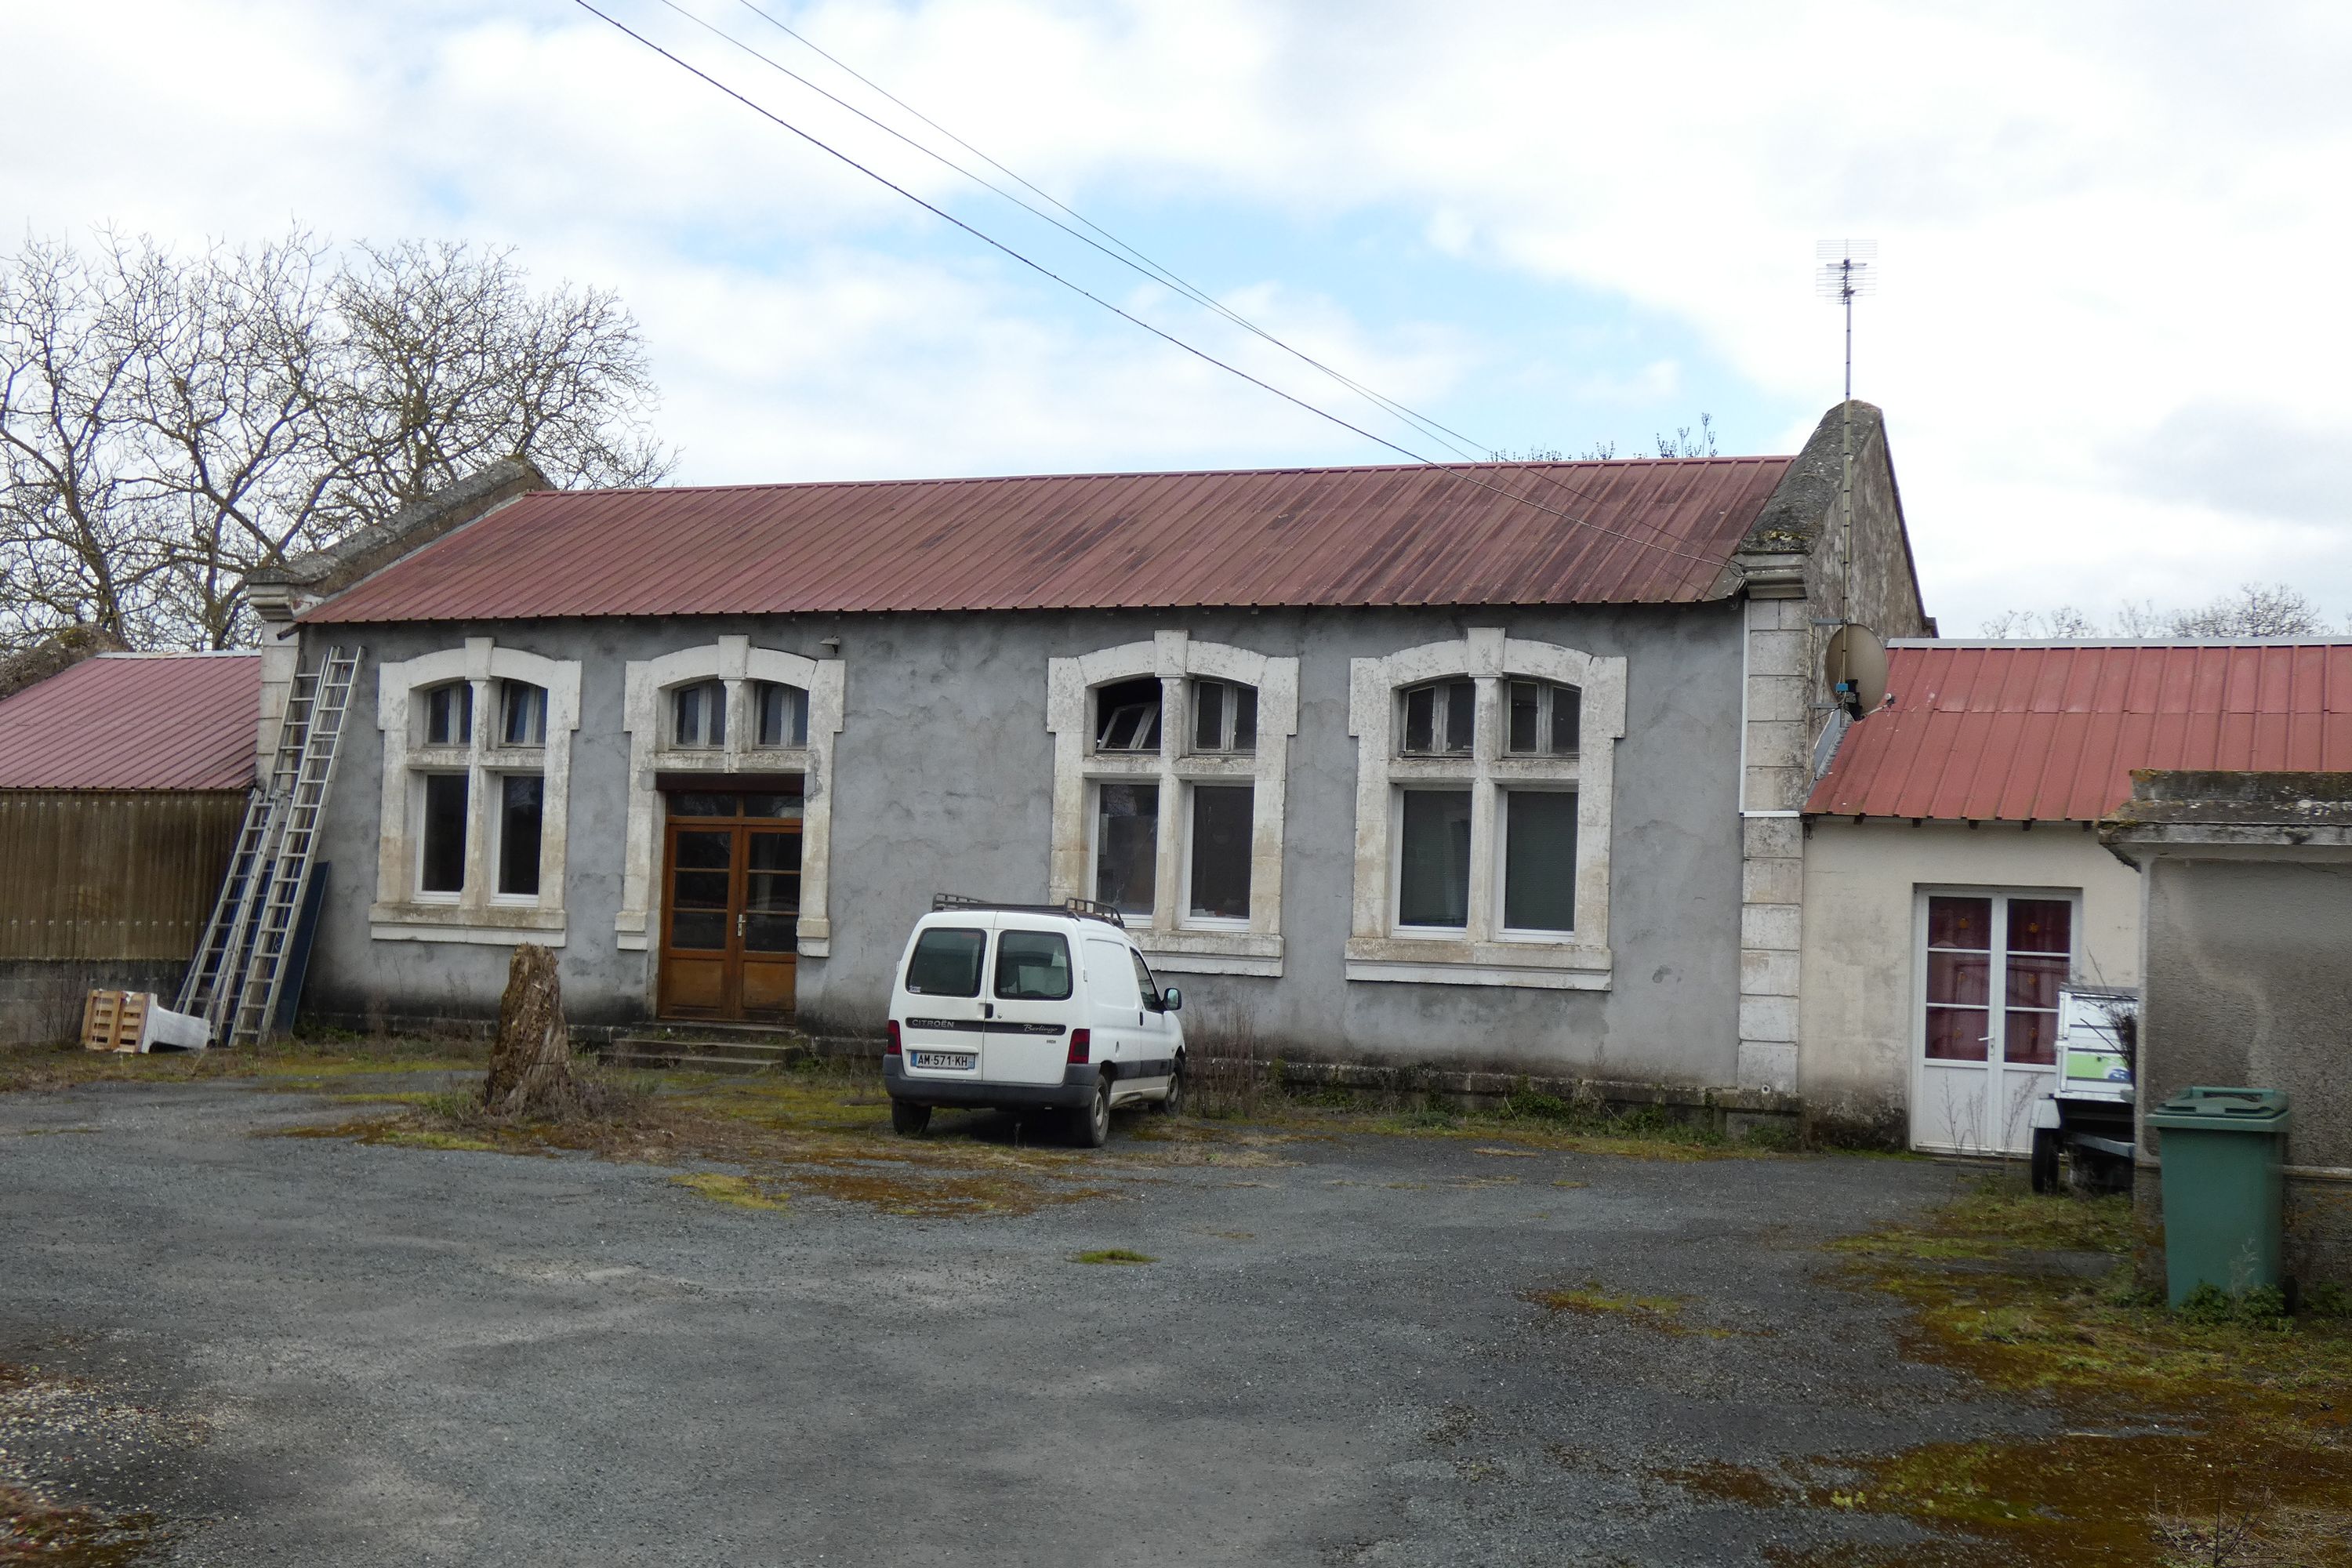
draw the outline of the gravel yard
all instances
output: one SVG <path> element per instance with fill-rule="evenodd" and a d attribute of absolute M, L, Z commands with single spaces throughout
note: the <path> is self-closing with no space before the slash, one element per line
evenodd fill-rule
<path fill-rule="evenodd" d="M 1897 1355 L 1898 1304 L 1833 1282 L 1823 1242 L 1948 1199 L 1962 1174 L 1926 1162 L 1823 1157 L 1646 1159 L 1472 1139 L 1352 1132 L 1170 1144 L 1125 1114 L 1100 1155 L 1054 1154 L 1086 1187 L 1024 1213 L 925 1218 L 877 1200 L 782 1192 L 764 1207 L 727 1202 L 728 1173 L 708 1166 L 262 1135 L 353 1115 L 334 1098 L 222 1082 L 107 1084 L 0 1097 L 0 1479 L 149 1530 L 156 1561 L 214 1563 L 1766 1563 L 1919 1541 L 1903 1519 L 1744 1497 L 1727 1468 L 1816 1465 L 1960 1437 L 2042 1434 L 2056 1418 Z M 928 1142 L 1018 1159 L 1000 1118 L 945 1115 Z M 1076 1260 L 1121 1249 L 1151 1262 Z"/>

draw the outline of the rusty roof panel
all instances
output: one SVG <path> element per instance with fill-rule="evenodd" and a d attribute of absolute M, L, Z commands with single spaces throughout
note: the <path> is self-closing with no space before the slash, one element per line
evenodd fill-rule
<path fill-rule="evenodd" d="M 2232 643 L 2013 644 L 1898 642 L 1890 647 L 1888 686 L 1895 703 L 1854 724 L 1806 805 L 1808 814 L 1992 821 L 2090 821 L 2107 815 L 2129 797 L 2131 771 L 2143 768 L 2247 771 L 2352 770 L 2352 641 L 2266 641 Z"/>
<path fill-rule="evenodd" d="M 1792 459 L 1739 458 L 1110 475 L 532 492 L 429 544 L 305 615 L 313 622 L 480 620 L 568 616 L 1223 606 L 1685 603 L 1704 599 Z"/>
<path fill-rule="evenodd" d="M 260 656 L 243 654 L 106 654 L 89 658 L 0 702 L 0 788 L 117 790 L 242 790 L 253 784 L 260 685 Z"/>

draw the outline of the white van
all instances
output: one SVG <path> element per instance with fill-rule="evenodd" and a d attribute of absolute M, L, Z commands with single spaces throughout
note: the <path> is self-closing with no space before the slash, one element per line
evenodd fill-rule
<path fill-rule="evenodd" d="M 1097 1148 L 1107 1141 L 1110 1110 L 1118 1104 L 1152 1103 L 1172 1112 L 1181 1108 L 1185 1061 L 1178 989 L 1161 990 L 1116 911 L 1080 900 L 1058 907 L 1003 904 L 942 895 L 912 931 L 893 987 L 883 1068 L 897 1132 L 919 1134 L 936 1106 L 1066 1110 L 1078 1142 Z"/>

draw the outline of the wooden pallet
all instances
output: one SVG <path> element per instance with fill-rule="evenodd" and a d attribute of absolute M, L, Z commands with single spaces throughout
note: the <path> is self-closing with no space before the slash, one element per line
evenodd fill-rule
<path fill-rule="evenodd" d="M 84 1048 L 94 1051 L 137 1051 L 146 1026 L 149 1009 L 153 1005 L 153 996 L 148 993 L 92 989 L 86 1001 L 81 1039 Z"/>

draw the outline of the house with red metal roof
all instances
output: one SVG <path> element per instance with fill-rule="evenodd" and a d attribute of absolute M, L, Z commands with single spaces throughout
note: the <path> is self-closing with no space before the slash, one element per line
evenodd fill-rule
<path fill-rule="evenodd" d="M 253 782 L 262 659 L 255 653 L 160 654 L 98 652 L 0 699 L 0 1042 L 68 1038 L 79 1024 L 83 995 L 92 986 L 173 992 L 211 910 Z"/>
<path fill-rule="evenodd" d="M 1708 1106 L 1785 1107 L 1796 1083 L 1802 805 L 1812 744 L 1833 704 L 1819 676 L 1822 628 L 1854 619 L 1897 637 L 1928 634 L 1879 411 L 1857 403 L 1832 409 L 1798 456 L 1058 476 L 561 492 L 520 462 L 492 468 L 329 552 L 253 574 L 250 599 L 268 626 L 264 710 L 333 647 L 356 653 L 360 671 L 319 847 L 340 869 L 321 908 L 304 1006 L 322 1016 L 492 1017 L 513 944 L 555 948 L 569 1008 L 583 1032 L 790 1025 L 820 1036 L 877 1036 L 907 932 L 939 893 L 1115 909 L 1162 976 L 1185 980 L 1189 1036 L 1305 1062 L 1381 1063 L 1618 1082 Z"/>
<path fill-rule="evenodd" d="M 1843 1115 L 1927 1150 L 2024 1152 L 2032 1106 L 2053 1085 L 2059 985 L 2139 986 L 2144 894 L 2140 876 L 2102 846 L 2095 828 L 2132 797 L 2135 771 L 2352 771 L 2352 641 L 2280 640 L 2228 642 L 2009 643 L 1899 640 L 1889 647 L 1885 706 L 1853 723 L 1804 805 L 1801 1089 L 1815 1115 Z"/>

